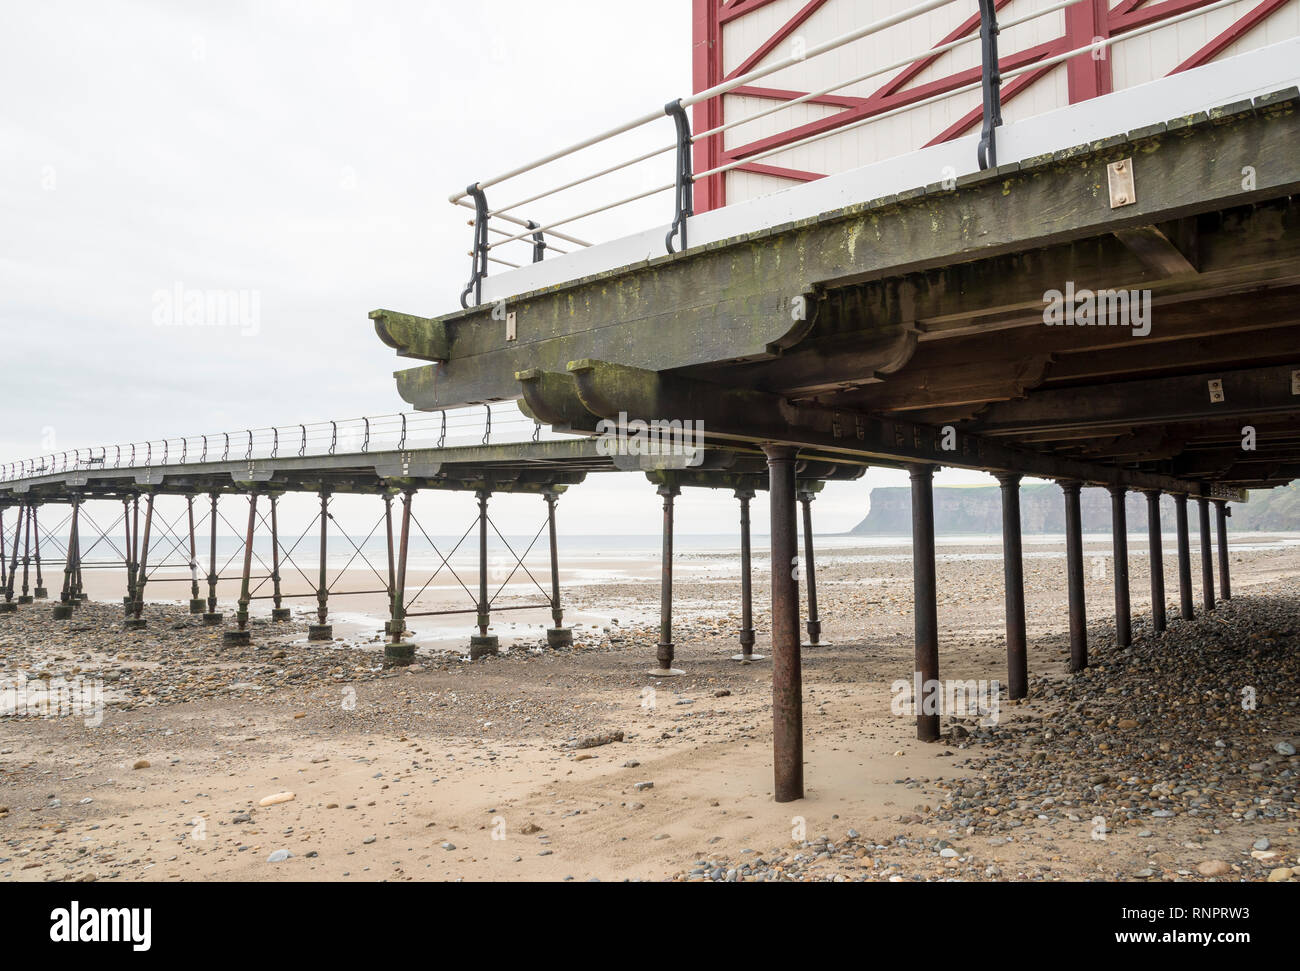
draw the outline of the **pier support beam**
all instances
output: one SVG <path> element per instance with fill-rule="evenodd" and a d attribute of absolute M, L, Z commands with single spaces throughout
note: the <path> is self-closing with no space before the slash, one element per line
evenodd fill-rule
<path fill-rule="evenodd" d="M 238 629 L 223 632 L 223 643 L 232 646 L 248 645 L 251 641 L 251 633 L 248 628 L 249 616 L 249 605 L 251 600 L 250 581 L 256 521 L 256 511 L 258 495 L 255 491 L 249 494 L 249 510 L 244 549 L 244 560 L 241 581 L 241 589 L 238 603 L 237 616 Z"/>
<path fill-rule="evenodd" d="M 763 656 L 754 654 L 753 649 L 756 640 L 753 624 L 752 589 L 752 558 L 750 504 L 755 494 L 752 489 L 736 489 L 735 496 L 740 503 L 740 568 L 741 590 L 741 628 L 739 635 L 741 653 L 733 656 L 732 659 L 746 663 L 763 659 Z"/>
<path fill-rule="evenodd" d="M 1149 490 L 1144 492 L 1147 503 L 1149 559 L 1153 629 L 1156 634 L 1162 634 L 1167 627 L 1163 558 L 1160 500 L 1162 495 L 1158 490 Z"/>
<path fill-rule="evenodd" d="M 142 615 L 145 589 L 147 582 L 148 561 L 155 496 L 151 491 L 146 497 L 146 514 L 143 538 L 139 554 L 138 567 L 133 592 L 133 602 L 129 609 L 130 614 L 123 624 L 128 629 L 143 629 L 147 624 Z"/>
<path fill-rule="evenodd" d="M 1108 488 L 1111 498 L 1115 609 L 1116 623 L 1116 642 L 1118 647 L 1127 649 L 1131 644 L 1131 612 L 1126 511 L 1126 489 L 1122 486 L 1112 486 Z"/>
<path fill-rule="evenodd" d="M 217 603 L 217 585 L 218 581 L 216 557 L 218 509 L 219 494 L 214 492 L 210 494 L 210 520 L 209 569 L 207 577 L 208 594 L 207 601 L 207 611 L 203 615 L 203 623 L 208 626 L 218 626 L 222 621 L 222 615 L 216 611 Z"/>
<path fill-rule="evenodd" d="M 200 596 L 199 575 L 199 566 L 197 558 L 197 550 L 194 513 L 194 495 L 186 495 L 189 550 L 189 565 L 191 576 L 191 597 L 189 603 L 189 614 L 194 615 L 200 615 L 204 612 L 205 602 Z"/>
<path fill-rule="evenodd" d="M 17 604 L 14 600 L 14 580 L 17 567 L 19 538 L 21 533 L 23 513 L 23 508 L 20 504 L 17 508 L 17 518 L 14 528 L 14 534 L 8 569 L 4 573 L 3 593 L 4 599 L 0 603 L 0 613 L 11 613 L 17 611 Z M 0 510 L 0 558 L 4 558 L 3 531 L 3 516 Z"/>
<path fill-rule="evenodd" d="M 914 657 L 913 701 L 916 709 L 916 733 L 919 741 L 937 741 L 940 735 L 942 692 L 939 682 L 939 661 L 937 607 L 937 588 L 933 507 L 933 484 L 934 467 L 927 465 L 910 465 L 914 596 Z"/>
<path fill-rule="evenodd" d="M 78 533 L 79 527 L 80 497 L 74 493 L 71 500 L 72 511 L 64 570 L 64 580 L 60 595 L 60 602 L 52 608 L 52 619 L 70 619 L 73 614 L 73 609 L 76 604 L 76 579 L 79 566 L 79 542 Z"/>
<path fill-rule="evenodd" d="M 1200 553 L 1202 580 L 1203 605 L 1207 612 L 1215 610 L 1215 600 L 1213 558 L 1209 511 L 1209 501 L 1207 497 L 1202 496 L 1197 498 L 1200 539 Z"/>
<path fill-rule="evenodd" d="M 819 617 L 816 588 L 815 547 L 812 528 L 811 503 L 816 497 L 816 490 L 811 483 L 802 483 L 797 486 L 797 497 L 802 507 L 802 519 L 804 540 L 805 564 L 804 574 L 806 578 L 808 611 L 808 619 L 806 623 L 808 642 L 802 644 L 802 648 L 810 648 L 832 646 L 821 640 L 821 623 Z"/>
<path fill-rule="evenodd" d="M 390 604 L 391 615 L 387 626 L 390 640 L 385 646 L 384 667 L 407 666 L 413 662 L 416 648 L 415 644 L 405 641 L 405 605 L 404 596 L 408 556 L 411 513 L 413 493 L 409 491 L 404 494 L 400 532 L 400 546 L 394 563 L 392 544 L 391 511 L 391 496 L 385 496 L 388 535 L 389 539 L 389 559 L 391 583 Z"/>
<path fill-rule="evenodd" d="M 798 537 L 796 521 L 795 468 L 796 449 L 787 446 L 763 445 L 769 470 L 771 562 L 773 724 L 774 763 L 774 800 L 783 803 L 803 798 L 802 684 L 799 625 L 798 565 Z"/>
<path fill-rule="evenodd" d="M 1008 679 L 1008 697 L 1013 700 L 1027 698 L 1027 648 L 1020 504 L 1020 489 L 1021 475 L 1017 473 L 1001 473 L 996 476 L 1001 488 L 1004 574 L 1004 595 L 1006 622 Z"/>
<path fill-rule="evenodd" d="M 1227 532 L 1227 520 L 1229 513 L 1226 500 L 1215 501 L 1220 585 L 1221 595 L 1225 601 L 1231 600 L 1230 571 Z"/>
<path fill-rule="evenodd" d="M 33 598 L 30 593 L 29 578 L 29 571 L 31 556 L 31 524 L 34 508 L 31 504 L 26 504 L 26 511 L 24 536 L 23 567 L 21 592 L 17 602 L 24 605 L 33 603 Z"/>
<path fill-rule="evenodd" d="M 44 584 L 42 573 L 42 566 L 40 544 L 39 515 L 39 504 L 33 504 L 32 509 L 32 519 L 34 546 L 35 585 L 33 591 L 33 600 L 48 600 L 48 591 Z"/>
<path fill-rule="evenodd" d="M 652 676 L 663 677 L 679 676 L 685 672 L 673 667 L 675 652 L 672 637 L 673 555 L 674 523 L 674 500 L 680 493 L 680 487 L 674 483 L 659 486 L 658 493 L 663 499 L 662 549 L 661 556 L 661 610 L 660 633 L 656 656 L 659 666 L 649 672 Z"/>
<path fill-rule="evenodd" d="M 135 496 L 123 499 L 124 509 L 123 521 L 124 525 L 125 551 L 127 579 L 127 592 L 124 598 L 124 617 L 130 617 L 135 594 L 136 574 L 138 558 L 139 508 L 139 496 Z"/>
<path fill-rule="evenodd" d="M 470 656 L 471 660 L 499 653 L 499 640 L 497 636 L 488 634 L 490 623 L 490 607 L 488 595 L 487 558 L 488 501 L 491 494 L 490 490 L 480 488 L 476 493 L 479 510 L 479 594 L 477 608 L 477 622 L 479 634 L 471 637 L 470 646 Z"/>
<path fill-rule="evenodd" d="M 1194 620 L 1195 613 L 1193 600 L 1187 504 L 1188 498 L 1184 493 L 1174 494 L 1176 517 L 1178 564 L 1180 600 L 1180 615 L 1183 620 Z"/>
<path fill-rule="evenodd" d="M 570 647 L 573 642 L 572 629 L 564 627 L 560 590 L 558 562 L 558 543 L 556 521 L 556 505 L 559 493 L 552 489 L 543 494 L 547 507 L 549 542 L 551 589 L 551 612 L 553 627 L 547 630 L 547 646 L 551 648 Z"/>
<path fill-rule="evenodd" d="M 278 518 L 277 514 L 278 496 L 274 493 L 270 493 L 270 520 L 272 551 L 272 570 L 271 577 L 273 586 L 271 620 L 275 622 L 288 621 L 291 616 L 291 609 L 282 606 L 282 599 L 280 565 L 280 546 L 278 538 Z"/>
<path fill-rule="evenodd" d="M 327 641 L 333 638 L 332 625 L 327 623 L 328 613 L 327 556 L 329 510 L 329 491 L 322 489 L 320 493 L 320 523 L 319 566 L 317 595 L 317 623 L 309 626 L 308 641 Z"/>
<path fill-rule="evenodd" d="M 1069 611 L 1070 672 L 1080 672 L 1087 667 L 1088 658 L 1082 534 L 1080 501 L 1081 483 L 1076 480 L 1067 480 L 1060 483 L 1065 499 L 1065 508 L 1067 575 Z"/>

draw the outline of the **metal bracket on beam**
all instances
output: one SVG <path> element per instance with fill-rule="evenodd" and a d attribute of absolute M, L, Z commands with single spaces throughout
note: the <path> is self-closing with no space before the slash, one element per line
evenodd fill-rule
<path fill-rule="evenodd" d="M 1136 203 L 1136 196 L 1132 157 L 1111 163 L 1107 167 L 1110 204 L 1112 209 Z"/>

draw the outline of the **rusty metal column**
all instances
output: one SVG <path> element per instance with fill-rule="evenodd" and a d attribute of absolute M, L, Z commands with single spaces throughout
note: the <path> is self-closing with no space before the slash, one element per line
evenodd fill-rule
<path fill-rule="evenodd" d="M 675 482 L 659 485 L 657 492 L 663 499 L 662 543 L 661 560 L 661 612 L 659 640 L 656 655 L 658 667 L 649 672 L 652 676 L 665 677 L 679 676 L 685 672 L 673 667 L 675 651 L 672 635 L 673 555 L 674 525 L 674 500 L 680 493 L 680 488 Z"/>
<path fill-rule="evenodd" d="M 223 616 L 216 611 L 217 603 L 217 586 L 218 582 L 216 556 L 217 537 L 218 503 L 219 494 L 213 491 L 210 495 L 210 528 L 209 569 L 207 577 L 208 592 L 207 605 L 207 611 L 203 616 L 203 624 L 210 626 L 220 625 Z"/>
<path fill-rule="evenodd" d="M 24 533 L 23 570 L 21 592 L 18 600 L 18 604 L 32 604 L 33 598 L 29 592 L 29 571 L 31 547 L 31 524 L 33 508 L 29 503 L 26 507 L 25 529 Z"/>
<path fill-rule="evenodd" d="M 0 613 L 8 613 L 16 611 L 17 606 L 13 601 L 13 572 L 7 568 L 7 560 L 5 548 L 5 538 L 3 520 L 3 509 L 0 507 L 0 591 L 5 597 L 0 603 Z M 16 525 L 13 548 L 14 563 L 16 567 L 17 542 L 18 529 Z M 21 522 L 21 505 L 19 511 L 19 522 Z"/>
<path fill-rule="evenodd" d="M 1067 480 L 1059 483 L 1064 492 L 1065 508 L 1067 579 L 1069 608 L 1069 639 L 1070 647 L 1069 670 L 1078 673 L 1087 667 L 1088 658 L 1082 534 L 1080 501 L 1081 483 L 1076 480 Z"/>
<path fill-rule="evenodd" d="M 23 528 L 24 506 L 20 504 L 17 508 L 18 516 L 14 529 L 13 543 L 8 580 L 5 592 L 6 604 L 2 609 L 6 612 L 12 612 L 16 610 L 18 605 L 14 595 L 19 557 L 19 545 Z"/>
<path fill-rule="evenodd" d="M 130 609 L 130 614 L 123 625 L 128 629 L 140 629 L 146 626 L 146 622 L 142 616 L 144 591 L 147 583 L 148 558 L 151 539 L 151 529 L 155 497 L 151 491 L 146 497 L 146 515 L 144 531 L 134 591 L 133 603 Z"/>
<path fill-rule="evenodd" d="M 1214 503 L 1216 507 L 1216 519 L 1219 571 L 1221 595 L 1225 601 L 1231 600 L 1230 574 L 1227 532 L 1227 518 L 1230 514 L 1226 501 L 1218 500 Z"/>
<path fill-rule="evenodd" d="M 1022 476 L 1017 473 L 998 473 L 996 477 L 1001 489 L 1004 574 L 1004 599 L 1006 618 L 1008 681 L 1008 697 L 1013 700 L 1027 698 L 1027 647 L 1020 506 L 1020 484 Z"/>
<path fill-rule="evenodd" d="M 1167 627 L 1164 576 L 1163 569 L 1163 554 L 1160 503 L 1161 493 L 1157 490 L 1149 490 L 1144 492 L 1147 502 L 1149 558 L 1153 630 L 1158 634 L 1163 633 Z"/>
<path fill-rule="evenodd" d="M 763 445 L 768 462 L 770 499 L 773 695 L 774 797 L 778 804 L 803 798 L 802 681 L 799 624 L 798 561 L 795 463 L 797 450 L 788 446 Z"/>
<path fill-rule="evenodd" d="M 1108 490 L 1111 496 L 1116 624 L 1116 644 L 1125 649 L 1131 645 L 1131 612 L 1126 511 L 1126 489 L 1122 486 L 1109 486 Z"/>
<path fill-rule="evenodd" d="M 270 492 L 270 520 L 272 551 L 272 572 L 271 576 L 273 585 L 271 618 L 273 622 L 285 621 L 290 619 L 291 609 L 282 606 L 281 578 L 280 569 L 280 546 L 278 538 L 278 520 L 277 511 L 278 495 Z"/>
<path fill-rule="evenodd" d="M 390 540 L 390 573 L 393 577 L 393 592 L 391 598 L 391 615 L 387 626 L 390 640 L 385 647 L 384 666 L 408 666 L 413 662 L 416 648 L 415 643 L 405 642 L 405 605 L 404 596 L 408 557 L 411 513 L 414 492 L 408 490 L 403 497 L 403 504 L 400 535 L 400 547 L 396 564 L 393 564 L 391 538 L 392 534 L 390 517 L 388 533 Z M 391 510 L 391 497 L 385 498 Z"/>
<path fill-rule="evenodd" d="M 332 625 L 328 624 L 327 549 L 328 524 L 330 516 L 328 511 L 329 491 L 323 488 L 320 492 L 320 528 L 318 588 L 316 592 L 317 602 L 317 623 L 309 626 L 308 641 L 322 641 L 333 640 Z"/>
<path fill-rule="evenodd" d="M 186 495 L 189 548 L 189 564 L 191 576 L 191 597 L 189 603 L 189 614 L 198 616 L 204 612 L 205 602 L 200 598 L 199 571 L 195 532 L 194 507 L 194 495 Z"/>
<path fill-rule="evenodd" d="M 256 520 L 256 512 L 258 493 L 254 491 L 249 494 L 249 511 L 244 548 L 244 559 L 237 613 L 238 629 L 223 632 L 223 643 L 227 645 L 248 645 L 251 641 L 251 634 L 248 629 L 249 617 L 249 605 L 251 600 L 250 581 Z"/>
<path fill-rule="evenodd" d="M 385 635 L 390 637 L 393 633 L 392 628 L 394 602 L 396 591 L 396 574 L 394 537 L 392 517 L 392 493 L 385 492 L 383 496 L 384 506 L 384 517 L 386 536 L 389 612 L 389 618 L 385 624 Z"/>
<path fill-rule="evenodd" d="M 937 587 L 933 509 L 933 466 L 909 466 L 911 487 L 914 594 L 914 658 L 913 700 L 916 710 L 916 728 L 918 741 L 937 741 L 940 733 L 942 691 L 939 681 L 939 662 L 937 608 Z"/>
<path fill-rule="evenodd" d="M 558 561 L 558 542 L 556 520 L 556 505 L 559 493 L 554 488 L 544 492 L 544 498 L 547 504 L 551 581 L 551 613 L 554 626 L 547 630 L 547 647 L 558 648 L 572 646 L 572 629 L 563 627 L 563 613 L 561 602 Z"/>
<path fill-rule="evenodd" d="M 490 607 L 488 598 L 487 561 L 488 500 L 491 494 L 489 489 L 478 489 L 476 493 L 479 509 L 479 595 L 477 607 L 477 623 L 479 634 L 471 636 L 470 647 L 470 659 L 474 660 L 484 656 L 499 654 L 499 637 L 487 633 L 490 623 Z"/>
<path fill-rule="evenodd" d="M 124 511 L 123 518 L 124 540 L 124 560 L 127 576 L 127 591 L 123 598 L 124 608 L 124 616 L 129 615 L 130 607 L 134 600 L 135 567 L 134 562 L 134 531 L 131 521 L 132 498 L 123 498 Z"/>
<path fill-rule="evenodd" d="M 748 663 L 757 660 L 762 660 L 763 656 L 754 654 L 753 649 L 756 639 L 753 626 L 752 591 L 752 555 L 750 505 L 755 494 L 753 489 L 742 488 L 735 491 L 735 497 L 740 501 L 740 546 L 741 602 L 742 613 L 739 637 L 741 653 L 733 656 L 732 660 Z"/>
<path fill-rule="evenodd" d="M 72 497 L 72 514 L 64 570 L 64 580 L 58 604 L 53 605 L 52 614 L 53 619 L 68 619 L 72 617 L 75 601 L 75 579 L 77 566 L 74 552 L 78 545 L 77 534 L 78 530 L 80 501 L 78 495 L 74 493 Z"/>
<path fill-rule="evenodd" d="M 807 648 L 832 646 L 821 640 L 821 625 L 819 617 L 816 590 L 814 546 L 811 513 L 811 503 L 815 498 L 815 489 L 803 486 L 797 486 L 797 497 L 802 506 L 802 519 L 804 540 L 805 564 L 804 574 L 806 578 L 808 610 L 808 618 L 806 625 L 809 640 L 800 647 Z"/>
<path fill-rule="evenodd" d="M 1180 493 L 1174 495 L 1176 515 L 1177 541 L 1181 617 L 1185 620 L 1193 620 L 1195 615 L 1193 599 L 1189 533 L 1187 511 L 1188 496 Z"/>
<path fill-rule="evenodd" d="M 1203 602 L 1206 611 L 1214 611 L 1215 603 L 1214 576 L 1209 513 L 1209 500 L 1202 496 L 1197 498 L 1199 522 Z"/>
<path fill-rule="evenodd" d="M 6 592 L 8 587 L 8 575 L 6 545 L 6 539 L 4 525 L 4 512 L 5 506 L 0 505 L 0 593 Z"/>
<path fill-rule="evenodd" d="M 72 552 L 74 556 L 74 567 L 71 602 L 75 605 L 84 602 L 87 598 L 83 589 L 82 563 L 81 550 L 79 514 L 75 518 L 75 540 L 72 545 Z M 83 501 L 78 494 L 78 505 Z"/>
<path fill-rule="evenodd" d="M 36 588 L 31 591 L 32 599 L 39 601 L 47 601 L 49 597 L 49 590 L 45 589 L 45 582 L 40 573 L 40 504 L 31 507 L 31 539 L 35 546 L 36 572 Z"/>

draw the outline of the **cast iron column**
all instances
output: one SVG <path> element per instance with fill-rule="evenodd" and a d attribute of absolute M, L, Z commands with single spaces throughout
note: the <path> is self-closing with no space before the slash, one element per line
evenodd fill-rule
<path fill-rule="evenodd" d="M 131 616 L 125 620 L 125 627 L 129 629 L 141 629 L 147 625 L 142 615 L 145 589 L 148 577 L 148 562 L 151 539 L 151 528 L 155 497 L 151 491 L 146 497 L 146 514 L 143 538 L 139 555 L 138 568 L 134 588 L 133 603 L 130 609 Z"/>
<path fill-rule="evenodd" d="M 934 467 L 926 465 L 909 466 L 911 485 L 914 597 L 914 634 L 915 668 L 913 685 L 917 738 L 922 741 L 937 741 L 940 734 L 942 692 L 939 680 L 939 664 L 934 524 L 932 483 Z"/>
<path fill-rule="evenodd" d="M 1150 582 L 1151 586 L 1153 631 L 1158 634 L 1162 633 L 1167 629 L 1160 503 L 1161 493 L 1157 490 L 1144 491 L 1147 503 Z"/>
<path fill-rule="evenodd" d="M 277 513 L 278 497 L 276 493 L 270 493 L 270 520 L 272 551 L 272 571 L 271 576 L 273 587 L 272 597 L 273 603 L 271 618 L 274 622 L 290 620 L 291 615 L 291 609 L 282 606 L 282 598 L 280 564 L 280 546 L 278 538 L 278 517 Z"/>
<path fill-rule="evenodd" d="M 1193 620 L 1195 614 L 1193 600 L 1189 532 L 1187 512 L 1188 497 L 1184 494 L 1174 494 L 1176 517 L 1178 561 L 1181 616 L 1185 620 Z"/>
<path fill-rule="evenodd" d="M 218 503 L 219 493 L 211 492 L 209 568 L 207 579 L 208 590 L 207 611 L 203 616 L 203 624 L 214 627 L 222 622 L 222 615 L 216 612 L 217 600 L 217 587 L 218 581 L 216 555 L 217 537 Z"/>
<path fill-rule="evenodd" d="M 21 530 L 22 506 L 17 506 L 18 518 L 14 530 L 14 536 L 11 553 L 10 569 L 0 571 L 4 577 L 3 588 L 4 600 L 0 602 L 0 612 L 10 613 L 18 610 L 13 598 L 14 588 L 14 576 L 17 564 L 18 537 Z M 0 560 L 5 558 L 4 544 L 3 517 L 0 513 Z"/>
<path fill-rule="evenodd" d="M 408 491 L 404 494 L 400 533 L 400 547 L 395 566 L 393 562 L 391 516 L 389 520 L 389 559 L 393 590 L 390 597 L 391 615 L 388 625 L 389 641 L 385 647 L 385 667 L 406 666 L 413 662 L 416 648 L 414 643 L 404 641 L 405 627 L 405 608 L 404 593 L 405 589 L 413 492 Z M 386 503 L 391 509 L 391 497 L 385 496 Z"/>
<path fill-rule="evenodd" d="M 810 488 L 797 488 L 797 497 L 802 506 L 802 514 L 806 567 L 805 571 L 807 590 L 808 612 L 807 629 L 809 640 L 803 647 L 821 647 L 830 645 L 820 640 L 821 628 L 817 602 L 815 572 L 814 543 L 811 515 L 811 503 L 815 498 L 815 492 Z"/>
<path fill-rule="evenodd" d="M 1216 517 L 1219 569 L 1221 595 L 1224 600 L 1231 600 L 1230 572 L 1228 552 L 1227 525 L 1226 520 L 1229 514 L 1226 501 L 1216 501 Z"/>
<path fill-rule="evenodd" d="M 479 510 L 478 522 L 479 528 L 479 594 L 477 608 L 477 624 L 479 631 L 478 635 L 472 635 L 470 643 L 470 660 L 499 653 L 499 640 L 497 636 L 488 634 L 490 623 L 490 608 L 488 594 L 487 559 L 488 502 L 491 492 L 486 489 L 478 489 L 476 493 Z"/>
<path fill-rule="evenodd" d="M 554 488 L 544 492 L 547 509 L 549 540 L 551 587 L 551 610 L 553 627 L 547 630 L 547 645 L 553 649 L 572 645 L 572 629 L 563 627 L 563 612 L 561 601 L 558 562 L 558 543 L 556 521 L 556 505 L 559 494 Z"/>
<path fill-rule="evenodd" d="M 680 492 L 679 487 L 674 483 L 659 486 L 657 492 L 663 499 L 662 544 L 661 561 L 661 612 L 660 633 L 656 656 L 659 667 L 648 672 L 654 676 L 665 677 L 682 675 L 682 671 L 673 667 L 675 654 L 672 636 L 673 554 L 674 512 L 674 499 Z"/>
<path fill-rule="evenodd" d="M 249 494 L 249 510 L 244 549 L 244 561 L 241 582 L 241 590 L 238 602 L 237 617 L 238 629 L 223 632 L 223 642 L 228 645 L 248 645 L 251 640 L 251 634 L 248 629 L 249 613 L 249 606 L 251 598 L 250 581 L 256 520 L 256 510 L 258 495 L 255 491 Z"/>
<path fill-rule="evenodd" d="M 186 495 L 189 548 L 189 563 L 191 575 L 191 596 L 189 604 L 189 611 L 192 616 L 204 613 L 204 601 L 200 598 L 199 575 L 199 566 L 197 558 L 194 512 L 194 495 Z"/>
<path fill-rule="evenodd" d="M 1122 649 L 1131 645 L 1131 613 L 1126 511 L 1126 489 L 1122 486 L 1109 486 L 1108 490 L 1111 496 L 1116 624 L 1116 644 Z"/>
<path fill-rule="evenodd" d="M 317 597 L 317 623 L 309 626 L 308 641 L 325 641 L 333 639 L 332 626 L 328 622 L 327 545 L 329 514 L 328 510 L 329 498 L 329 490 L 323 489 L 319 493 L 320 503 L 319 563 Z"/>
<path fill-rule="evenodd" d="M 1087 667 L 1087 641 L 1083 554 L 1080 501 L 1081 483 L 1074 480 L 1067 480 L 1060 483 L 1065 499 L 1067 574 L 1069 609 L 1070 672 L 1080 672 Z"/>
<path fill-rule="evenodd" d="M 75 579 L 77 567 L 75 552 L 78 546 L 77 534 L 79 525 L 80 498 L 74 493 L 71 500 L 72 512 L 67 551 L 65 561 L 63 585 L 60 594 L 59 603 L 53 606 L 52 615 L 54 619 L 68 619 L 72 617 L 75 600 Z"/>
<path fill-rule="evenodd" d="M 1200 539 L 1200 552 L 1202 579 L 1203 602 L 1206 611 L 1212 611 L 1215 607 L 1213 559 L 1209 512 L 1209 500 L 1202 496 L 1197 499 L 1198 507 Z"/>
<path fill-rule="evenodd" d="M 31 524 L 34 509 L 29 503 L 26 507 L 26 513 L 24 537 L 23 570 L 21 593 L 18 599 L 19 604 L 29 604 L 33 602 L 33 598 L 29 592 L 29 569 L 31 557 Z"/>
<path fill-rule="evenodd" d="M 739 641 L 742 653 L 733 656 L 733 660 L 748 662 L 763 659 L 752 652 L 756 640 L 753 625 L 752 596 L 752 557 L 750 504 L 755 494 L 752 489 L 737 489 L 734 496 L 740 501 L 740 542 L 741 601 L 742 615 Z"/>
<path fill-rule="evenodd" d="M 797 450 L 788 446 L 763 445 L 769 469 L 771 554 L 773 727 L 774 753 L 774 800 L 779 803 L 801 799 L 803 794 L 802 686 L 799 623 L 798 562 L 795 464 Z"/>
<path fill-rule="evenodd" d="M 1004 573 L 1004 595 L 1006 622 L 1008 678 L 1008 697 L 1013 700 L 1027 698 L 1027 648 L 1020 507 L 1020 489 L 1021 475 L 1017 473 L 998 473 L 996 477 L 1001 487 Z"/>
<path fill-rule="evenodd" d="M 34 599 L 48 599 L 48 591 L 45 587 L 43 582 L 40 543 L 39 518 L 39 504 L 32 506 L 32 517 L 34 549 L 35 583 L 33 593 Z"/>

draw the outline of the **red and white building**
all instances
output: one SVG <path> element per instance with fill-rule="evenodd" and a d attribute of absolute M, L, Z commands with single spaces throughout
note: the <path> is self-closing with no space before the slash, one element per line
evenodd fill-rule
<path fill-rule="evenodd" d="M 1125 40 L 1125 34 L 1211 4 L 1210 0 L 1087 0 L 1002 31 L 999 41 L 1002 71 L 1031 67 L 1029 72 L 1006 81 L 1002 89 L 1003 119 L 1008 124 L 1300 36 L 1300 0 L 1246 0 Z M 897 113 L 846 132 L 748 163 L 696 184 L 695 210 L 704 212 L 979 132 L 981 121 L 980 91 L 975 90 Z M 914 5 L 916 0 L 694 0 L 693 49 L 694 89 L 702 91 Z M 726 131 L 696 146 L 695 171 L 702 172 L 906 106 L 979 80 L 980 44 L 975 41 Z M 980 32 L 974 4 L 952 3 L 712 100 L 694 106 L 693 129 L 700 132 L 929 49 Z M 1020 18 L 1053 5 L 1049 0 L 996 0 L 999 22 Z M 1039 69 L 1030 66 L 1094 42 L 1098 38 L 1116 38 L 1111 46 Z"/>

